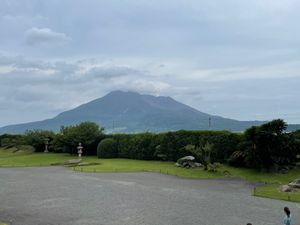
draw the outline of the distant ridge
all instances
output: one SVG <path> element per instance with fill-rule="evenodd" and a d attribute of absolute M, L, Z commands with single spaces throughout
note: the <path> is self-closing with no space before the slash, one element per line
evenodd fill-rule
<path fill-rule="evenodd" d="M 260 125 L 265 121 L 240 121 L 207 114 L 199 111 L 191 107 L 181 103 L 169 97 L 145 95 L 133 92 L 113 91 L 101 98 L 96 99 L 85 104 L 83 104 L 71 110 L 63 112 L 51 119 L 40 121 L 21 124 L 11 125 L 0 128 L 0 133 L 22 133 L 27 130 L 36 129 L 41 129 L 58 131 L 62 125 L 74 125 L 84 121 L 96 122 L 101 126 L 105 128 L 106 132 L 125 132 L 129 133 L 146 131 L 157 132 L 171 131 L 183 129 L 190 130 L 219 130 L 242 131 L 253 125 Z M 293 129 L 300 129 L 300 125 L 293 125 Z M 209 118 L 211 118 L 211 126 L 209 129 Z"/>

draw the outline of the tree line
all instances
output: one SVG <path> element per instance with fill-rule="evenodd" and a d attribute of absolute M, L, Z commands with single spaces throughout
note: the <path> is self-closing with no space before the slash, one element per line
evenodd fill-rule
<path fill-rule="evenodd" d="M 286 132 L 287 125 L 282 119 L 277 119 L 264 124 L 260 126 L 254 126 L 241 133 L 235 133 L 227 131 L 188 131 L 184 130 L 162 133 L 150 133 L 150 132 L 134 134 L 105 134 L 103 129 L 96 124 L 91 122 L 84 122 L 77 125 L 61 127 L 59 134 L 51 131 L 39 130 L 29 130 L 23 135 L 13 135 L 5 134 L 0 136 L 0 143 L 2 147 L 10 147 L 16 145 L 24 144 L 33 146 L 36 152 L 42 152 L 45 148 L 45 140 L 47 139 L 49 143 L 49 150 L 51 152 L 76 154 L 79 141 L 84 145 L 84 155 L 96 155 L 100 158 L 124 158 L 146 160 L 155 160 L 176 161 L 180 158 L 187 155 L 191 155 L 195 156 L 197 160 L 203 163 L 212 163 L 217 162 L 224 163 L 228 163 L 233 166 L 256 168 L 272 168 L 285 165 L 294 165 L 300 152 L 300 130 L 290 133 Z"/>

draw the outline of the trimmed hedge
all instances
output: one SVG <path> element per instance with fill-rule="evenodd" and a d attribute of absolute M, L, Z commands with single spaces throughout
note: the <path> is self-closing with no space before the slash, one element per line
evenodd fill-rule
<path fill-rule="evenodd" d="M 237 147 L 242 138 L 241 135 L 225 131 L 186 131 L 182 130 L 182 131 L 171 132 L 155 134 L 156 133 L 127 134 L 122 134 L 110 135 L 109 137 L 117 141 L 118 157 L 123 158 L 150 160 L 160 160 L 177 161 L 178 159 L 191 153 L 187 152 L 185 148 L 189 144 L 202 147 L 207 143 L 213 143 L 212 161 L 225 162 L 233 152 L 237 150 Z"/>
<path fill-rule="evenodd" d="M 98 144 L 97 149 L 97 157 L 100 158 L 114 158 L 118 157 L 117 144 L 117 143 L 114 139 L 110 138 L 105 138 Z"/>

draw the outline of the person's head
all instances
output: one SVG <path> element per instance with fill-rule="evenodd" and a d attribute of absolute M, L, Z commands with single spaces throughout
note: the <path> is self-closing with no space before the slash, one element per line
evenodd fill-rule
<path fill-rule="evenodd" d="M 251 223 L 247 223 L 247 225 L 253 225 Z"/>
<path fill-rule="evenodd" d="M 284 207 L 284 211 L 289 218 L 290 215 L 290 211 L 288 207 Z"/>

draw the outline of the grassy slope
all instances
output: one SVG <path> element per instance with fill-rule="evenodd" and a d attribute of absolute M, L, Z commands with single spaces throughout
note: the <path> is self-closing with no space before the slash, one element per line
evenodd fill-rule
<path fill-rule="evenodd" d="M 269 184 L 265 186 L 257 188 L 254 194 L 257 196 L 266 197 L 277 199 L 296 201 L 300 202 L 300 192 L 294 193 L 282 193 L 278 191 L 278 187 L 282 184 L 286 184 L 293 179 L 300 178 L 300 168 L 299 166 L 295 169 L 287 174 L 260 173 L 251 169 L 239 168 L 235 168 L 224 165 L 221 166 L 216 173 L 207 172 L 200 168 L 196 169 L 184 169 L 175 167 L 172 162 L 167 162 L 149 161 L 125 159 L 98 159 L 95 157 L 89 156 L 91 157 L 84 157 L 84 162 L 92 162 L 99 163 L 99 165 L 76 167 L 74 169 L 86 172 L 137 172 L 148 171 L 159 172 L 171 175 L 189 178 L 220 178 L 224 177 L 224 171 L 228 171 L 232 177 L 237 177 L 254 182 L 263 182 Z M 4 150 L 0 148 L 0 166 L 10 167 L 11 166 L 47 166 L 56 163 L 60 163 L 75 157 L 68 154 L 46 153 L 34 153 L 30 150 L 22 151 L 17 151 L 14 149 Z"/>
<path fill-rule="evenodd" d="M 11 167 L 32 166 L 48 166 L 54 163 L 64 162 L 65 161 L 72 158 L 69 154 L 64 154 L 46 153 L 48 154 L 42 153 L 33 153 L 30 149 L 22 150 L 18 151 L 18 150 L 14 148 L 8 149 L 1 149 L 0 147 L 0 167 Z"/>

